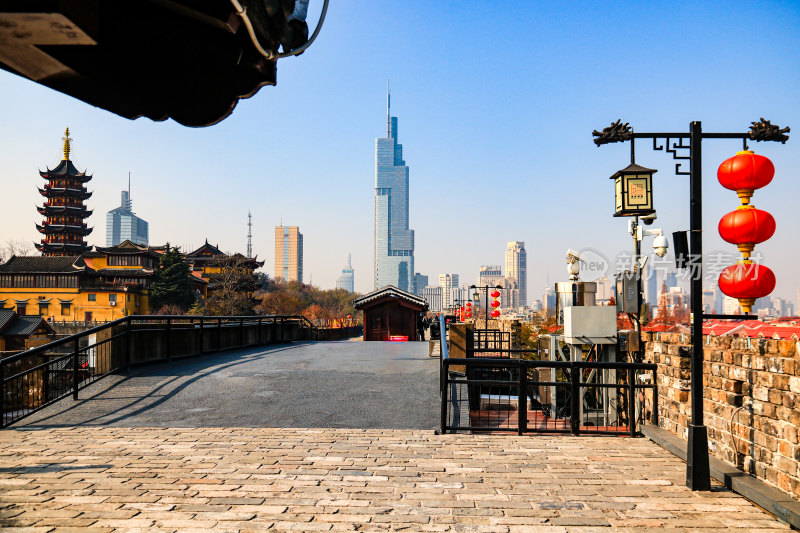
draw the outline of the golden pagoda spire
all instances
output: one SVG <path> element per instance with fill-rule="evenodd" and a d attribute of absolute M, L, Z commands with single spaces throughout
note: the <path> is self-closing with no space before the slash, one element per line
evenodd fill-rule
<path fill-rule="evenodd" d="M 65 134 L 63 138 L 64 143 L 63 148 L 63 153 L 64 155 L 63 160 L 69 160 L 70 150 L 70 143 L 73 139 L 69 137 L 69 128 L 67 127 L 65 131 Z"/>

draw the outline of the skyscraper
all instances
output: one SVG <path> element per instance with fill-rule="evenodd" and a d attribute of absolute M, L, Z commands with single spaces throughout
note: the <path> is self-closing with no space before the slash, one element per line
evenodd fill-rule
<path fill-rule="evenodd" d="M 392 285 L 409 292 L 414 292 L 414 231 L 409 229 L 409 170 L 403 159 L 401 146 L 397 141 L 397 118 L 390 115 L 390 96 L 387 90 L 387 137 L 376 139 L 375 166 L 375 195 L 374 276 L 376 289 L 388 285 Z"/>
<path fill-rule="evenodd" d="M 458 289 L 459 285 L 459 274 L 440 274 L 439 279 L 439 285 L 442 290 L 442 309 L 448 309 L 454 307 L 454 290 Z"/>
<path fill-rule="evenodd" d="M 507 242 L 507 248 L 505 256 L 506 278 L 516 279 L 519 292 L 518 306 L 527 306 L 527 264 L 526 251 L 524 246 L 524 242 L 517 241 Z"/>
<path fill-rule="evenodd" d="M 414 278 L 414 285 L 415 289 L 414 294 L 422 296 L 423 294 L 423 290 L 427 287 L 429 282 L 428 280 L 428 276 L 420 273 L 415 273 Z"/>
<path fill-rule="evenodd" d="M 275 226 L 275 279 L 283 279 L 287 281 L 294 281 L 303 282 L 303 236 L 299 231 L 299 227 L 295 226 L 282 226 Z"/>
<path fill-rule="evenodd" d="M 352 254 L 348 253 L 347 261 L 347 265 L 342 269 L 340 277 L 336 280 L 336 289 L 342 289 L 346 290 L 349 292 L 354 292 L 354 271 L 351 264 L 351 255 Z"/>
<path fill-rule="evenodd" d="M 148 222 L 136 216 L 132 210 L 132 202 L 130 196 L 130 175 L 129 178 L 128 190 L 121 191 L 121 206 L 107 212 L 106 221 L 106 247 L 115 246 L 126 240 L 141 245 L 148 245 L 149 237 L 149 227 Z"/>

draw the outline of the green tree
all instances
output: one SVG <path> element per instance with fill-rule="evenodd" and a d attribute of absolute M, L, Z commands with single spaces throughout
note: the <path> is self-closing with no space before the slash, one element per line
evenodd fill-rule
<path fill-rule="evenodd" d="M 158 310 L 167 305 L 174 305 L 184 311 L 194 303 L 196 298 L 189 278 L 191 273 L 189 266 L 180 253 L 179 247 L 172 247 L 167 243 L 165 250 L 155 271 L 149 290 L 151 309 Z"/>

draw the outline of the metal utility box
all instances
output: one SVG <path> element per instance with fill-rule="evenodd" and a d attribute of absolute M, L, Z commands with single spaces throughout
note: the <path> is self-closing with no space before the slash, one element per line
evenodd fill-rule
<path fill-rule="evenodd" d="M 618 274 L 616 281 L 616 308 L 617 312 L 639 314 L 641 306 L 641 294 L 639 289 L 640 285 L 638 272 L 625 271 Z"/>
<path fill-rule="evenodd" d="M 597 287 L 596 282 L 589 282 L 571 281 L 569 282 L 560 282 L 555 284 L 556 290 L 556 308 L 557 324 L 561 325 L 564 323 L 563 312 L 565 308 L 576 306 L 594 306 Z"/>
<path fill-rule="evenodd" d="M 564 336 L 567 344 L 617 344 L 617 311 L 615 307 L 605 306 L 577 306 L 564 308 Z"/>
<path fill-rule="evenodd" d="M 639 343 L 639 335 L 637 331 L 633 330 L 621 330 L 618 332 L 619 336 L 619 348 L 620 352 L 638 352 L 640 348 Z"/>

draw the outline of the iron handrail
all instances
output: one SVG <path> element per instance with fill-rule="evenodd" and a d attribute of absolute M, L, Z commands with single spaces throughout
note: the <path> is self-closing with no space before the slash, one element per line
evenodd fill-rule
<path fill-rule="evenodd" d="M 460 385 L 468 387 L 468 400 L 471 406 L 475 394 L 479 394 L 482 386 L 510 386 L 508 397 L 516 396 L 517 431 L 519 435 L 529 432 L 528 419 L 528 396 L 540 387 L 569 387 L 569 394 L 566 400 L 570 407 L 569 427 L 560 428 L 556 426 L 536 427 L 531 431 L 559 432 L 577 435 L 583 432 L 636 436 L 636 412 L 635 397 L 636 391 L 653 390 L 653 407 L 651 413 L 651 422 L 656 423 L 657 413 L 658 385 L 656 379 L 657 365 L 653 363 L 579 361 L 538 361 L 518 359 L 479 358 L 444 358 L 441 363 L 441 420 L 440 433 L 455 430 L 486 431 L 510 431 L 512 427 L 475 425 L 470 414 L 468 426 L 449 423 L 448 403 L 457 400 L 448 396 L 449 385 Z M 625 391 L 627 395 L 627 406 L 623 411 L 627 417 L 627 430 L 606 428 L 590 430 L 581 427 L 582 408 L 579 404 L 580 390 L 597 389 Z M 588 383 L 580 380 L 584 369 L 601 370 L 622 370 L 627 377 L 627 383 Z M 471 378 L 469 371 L 459 378 L 451 378 L 449 366 L 462 366 L 466 368 L 509 369 L 509 379 L 492 378 L 491 374 L 484 377 Z M 570 370 L 564 382 L 532 379 L 528 375 L 528 370 L 549 369 Z M 637 371 L 652 372 L 653 383 L 638 383 Z M 517 370 L 517 378 L 511 377 L 512 370 Z"/>
<path fill-rule="evenodd" d="M 208 351 L 215 351 L 264 344 L 261 326 L 278 326 L 278 338 L 270 338 L 269 342 L 288 340 L 283 326 L 295 325 L 305 332 L 301 337 L 317 341 L 320 335 L 318 328 L 303 315 L 278 315 L 209 316 L 179 315 L 131 315 L 93 327 L 34 348 L 0 359 L 0 428 L 5 427 L 71 394 L 77 399 L 77 391 L 107 375 L 131 364 L 130 349 L 131 337 L 145 332 L 164 332 L 168 335 L 164 357 L 154 358 L 148 362 L 202 354 Z M 222 346 L 217 334 L 217 350 L 204 349 L 202 341 L 202 331 L 229 328 L 239 328 L 239 343 Z M 196 329 L 201 334 L 200 345 L 195 345 L 189 353 L 172 354 L 172 333 L 178 331 L 184 332 Z M 111 346 L 114 341 L 123 342 L 124 357 L 118 360 L 106 360 L 108 364 L 98 366 L 88 362 L 96 357 L 108 357 L 103 351 L 105 346 Z M 63 370 L 65 374 L 72 373 L 71 383 L 59 383 L 57 393 L 50 389 L 48 376 Z M 257 341 L 245 344 L 244 327 L 258 327 Z M 103 332 L 111 332 L 108 338 L 90 340 L 91 336 Z M 32 387 L 30 380 L 39 381 L 41 386 Z M 50 358 L 41 364 L 35 357 Z M 125 326 L 121 331 L 115 332 L 110 328 Z M 25 369 L 17 370 L 16 364 L 22 365 Z M 53 366 L 64 363 L 64 369 Z M 53 354 L 54 349 L 64 352 Z"/>

